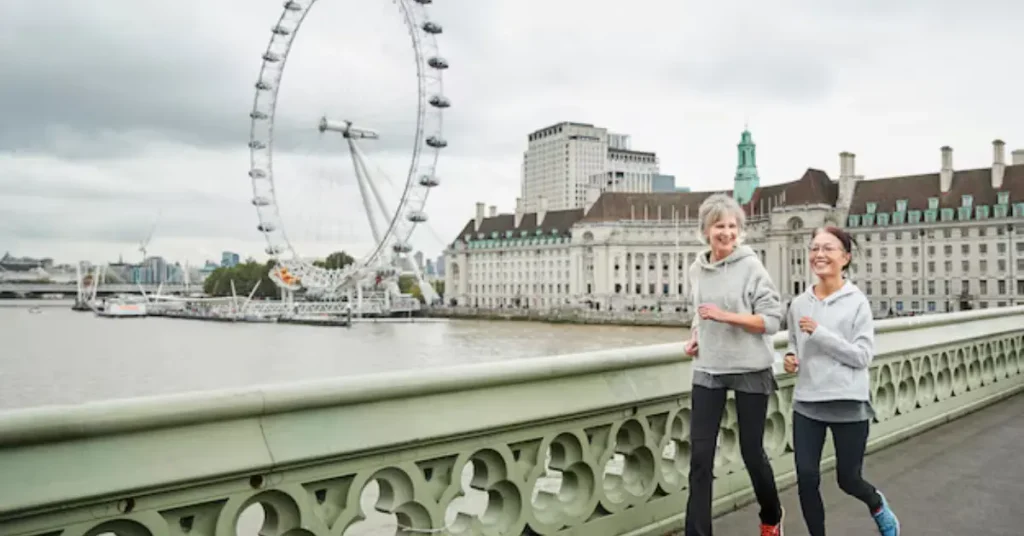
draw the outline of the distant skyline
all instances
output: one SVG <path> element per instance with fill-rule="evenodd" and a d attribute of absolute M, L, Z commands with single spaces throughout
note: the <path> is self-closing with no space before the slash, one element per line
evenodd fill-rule
<path fill-rule="evenodd" d="M 445 119 L 446 148 L 438 169 L 442 184 L 427 205 L 431 226 L 418 230 L 413 245 L 432 259 L 472 216 L 477 200 L 511 213 L 519 190 L 521 160 L 528 132 L 565 120 L 592 123 L 632 135 L 634 146 L 658 152 L 662 171 L 693 190 L 730 188 L 740 134 L 747 123 L 758 146 L 758 164 L 762 185 L 794 180 L 811 166 L 837 177 L 839 151 L 856 152 L 858 173 L 870 178 L 937 171 L 940 145 L 952 145 L 956 169 L 988 167 L 993 138 L 1005 139 L 1008 151 L 1024 147 L 1024 109 L 1015 105 L 1022 77 L 1014 62 L 1024 40 L 1016 25 L 1024 16 L 1024 4 L 1010 1 L 863 0 L 852 5 L 792 0 L 736 6 L 677 0 L 638 0 L 632 3 L 447 0 L 430 5 L 431 17 L 445 26 L 438 45 L 450 65 L 444 88 L 453 105 Z M 226 250 L 265 259 L 247 176 L 249 113 L 262 51 L 281 8 L 280 0 L 179 1 L 113 0 L 97 4 L 70 0 L 41 0 L 0 5 L 0 31 L 18 52 L 0 55 L 4 83 L 0 87 L 0 249 L 16 255 L 99 262 L 123 257 L 131 263 L 142 259 L 137 247 L 161 213 L 148 253 L 198 265 Z M 281 90 L 276 169 L 289 231 L 309 257 L 344 249 L 358 256 L 368 248 L 370 232 L 340 140 L 314 132 L 320 114 L 353 118 L 386 134 L 380 142 L 364 148 L 375 166 L 397 181 L 408 166 L 408 133 L 412 125 L 413 74 L 409 44 L 394 7 L 388 2 L 318 2 L 298 37 Z"/>

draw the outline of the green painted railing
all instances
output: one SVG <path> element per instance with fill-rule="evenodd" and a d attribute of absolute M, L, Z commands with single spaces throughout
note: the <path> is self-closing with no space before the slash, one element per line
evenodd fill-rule
<path fill-rule="evenodd" d="M 276 386 L 21 410 L 0 414 L 0 534 L 7 536 L 181 535 L 204 536 L 259 533 L 266 536 L 408 534 L 504 534 L 661 535 L 681 526 L 688 464 L 688 388 L 691 374 L 682 343 Z M 870 369 L 878 422 L 872 427 L 871 450 L 884 446 L 1024 390 L 1024 306 L 879 321 L 877 355 Z M 724 418 L 717 463 L 716 510 L 721 513 L 752 500 L 738 450 L 735 407 L 730 402 Z M 790 444 L 792 376 L 779 375 L 780 391 L 771 398 L 765 442 L 782 485 L 794 481 Z"/>

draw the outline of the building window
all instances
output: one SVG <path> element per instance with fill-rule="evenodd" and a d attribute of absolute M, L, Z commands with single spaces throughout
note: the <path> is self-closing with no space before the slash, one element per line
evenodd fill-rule
<path fill-rule="evenodd" d="M 931 197 L 929 198 L 928 199 L 928 209 L 933 210 L 939 209 L 938 208 L 939 199 L 936 197 Z"/>
<path fill-rule="evenodd" d="M 902 212 L 907 210 L 907 200 L 905 199 L 899 199 L 901 200 L 897 200 L 897 211 L 901 211 Z"/>
<path fill-rule="evenodd" d="M 963 195 L 962 198 L 962 207 L 971 208 L 973 199 L 971 195 Z"/>
<path fill-rule="evenodd" d="M 867 203 L 866 204 L 866 210 L 867 214 L 871 214 L 871 215 L 875 214 L 876 208 L 877 208 L 877 204 L 873 202 L 869 202 Z"/>

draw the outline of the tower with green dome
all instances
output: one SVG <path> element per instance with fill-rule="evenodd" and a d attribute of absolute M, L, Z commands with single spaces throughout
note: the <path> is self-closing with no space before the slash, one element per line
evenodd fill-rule
<path fill-rule="evenodd" d="M 741 204 L 748 203 L 759 185 L 759 177 L 756 165 L 756 147 L 749 130 L 745 129 L 742 133 L 740 142 L 737 146 L 737 167 L 735 176 L 733 193 L 735 200 Z"/>

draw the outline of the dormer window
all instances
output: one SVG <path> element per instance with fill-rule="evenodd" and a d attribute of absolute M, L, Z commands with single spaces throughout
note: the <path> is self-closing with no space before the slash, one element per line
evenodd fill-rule
<path fill-rule="evenodd" d="M 1003 205 L 1008 204 L 1009 202 L 1009 192 L 998 192 L 998 204 Z"/>
<path fill-rule="evenodd" d="M 929 210 L 938 210 L 939 200 L 937 197 L 931 197 L 929 198 L 928 199 L 928 206 Z"/>
<path fill-rule="evenodd" d="M 971 208 L 973 199 L 971 195 L 963 195 L 962 198 L 962 207 Z"/>
<path fill-rule="evenodd" d="M 866 210 L 867 214 L 875 214 L 876 208 L 877 208 L 877 204 L 873 202 L 869 202 L 867 203 L 866 204 Z"/>
<path fill-rule="evenodd" d="M 907 200 L 903 199 L 899 200 L 897 200 L 897 211 L 901 212 L 905 212 L 907 209 Z"/>

